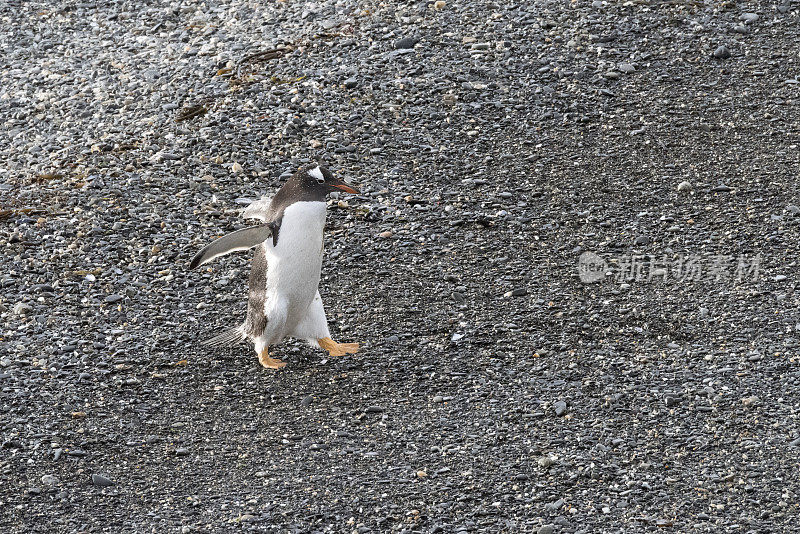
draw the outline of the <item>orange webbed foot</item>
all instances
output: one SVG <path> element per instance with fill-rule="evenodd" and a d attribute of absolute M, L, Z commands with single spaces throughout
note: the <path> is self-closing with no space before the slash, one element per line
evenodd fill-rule
<path fill-rule="evenodd" d="M 268 355 L 268 350 L 266 347 L 259 355 L 259 361 L 264 368 L 279 370 L 287 365 L 286 363 L 278 359 L 273 358 Z"/>
<path fill-rule="evenodd" d="M 354 354 L 358 352 L 359 348 L 359 343 L 338 343 L 327 337 L 317 340 L 320 347 L 328 352 L 331 357 L 343 356 L 347 354 Z"/>

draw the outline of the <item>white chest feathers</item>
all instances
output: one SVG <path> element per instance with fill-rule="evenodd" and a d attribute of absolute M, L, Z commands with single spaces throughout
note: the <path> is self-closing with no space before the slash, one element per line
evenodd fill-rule
<path fill-rule="evenodd" d="M 292 297 L 310 301 L 316 292 L 319 282 L 322 258 L 323 234 L 326 216 L 326 203 L 317 201 L 295 202 L 285 209 L 278 233 L 278 245 L 273 247 L 271 239 L 267 241 L 266 252 L 268 267 L 267 288 L 288 297 Z"/>
<path fill-rule="evenodd" d="M 273 251 L 280 256 L 288 255 L 298 251 L 317 249 L 317 253 L 322 243 L 324 227 L 326 218 L 326 203 L 317 201 L 304 201 L 293 203 L 285 209 L 279 230 L 277 247 Z"/>

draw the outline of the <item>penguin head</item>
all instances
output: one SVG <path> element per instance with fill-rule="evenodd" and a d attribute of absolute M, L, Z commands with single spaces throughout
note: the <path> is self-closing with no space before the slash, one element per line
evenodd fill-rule
<path fill-rule="evenodd" d="M 317 164 L 313 164 L 301 170 L 301 177 L 304 182 L 304 186 L 323 193 L 325 195 L 337 191 L 342 191 L 353 194 L 358 194 L 358 190 L 345 182 L 345 181 L 335 177 L 327 168 Z"/>

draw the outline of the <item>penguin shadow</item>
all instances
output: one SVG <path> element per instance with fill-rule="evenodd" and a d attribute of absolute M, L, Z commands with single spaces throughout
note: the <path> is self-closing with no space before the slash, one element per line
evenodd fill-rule
<path fill-rule="evenodd" d="M 287 340 L 270 350 L 270 355 L 285 362 L 286 366 L 280 369 L 267 369 L 260 364 L 257 354 L 249 347 L 240 346 L 214 349 L 205 354 L 199 352 L 195 357 L 201 360 L 205 360 L 206 364 L 221 371 L 248 372 L 260 373 L 269 376 L 274 375 L 289 374 L 300 371 L 304 373 L 328 369 L 338 371 L 351 371 L 362 367 L 363 363 L 360 359 L 366 347 L 363 343 L 357 354 L 332 357 L 324 350 L 310 346 L 303 340 Z"/>
<path fill-rule="evenodd" d="M 366 346 L 362 343 L 358 353 L 339 356 L 331 356 L 323 349 L 310 346 L 303 340 L 292 340 L 283 343 L 274 350 L 274 356 L 286 362 L 287 366 L 276 372 L 281 373 L 299 371 L 307 372 L 311 371 L 318 372 L 327 369 L 338 371 L 349 371 L 359 368 L 364 364 L 361 360 Z"/>

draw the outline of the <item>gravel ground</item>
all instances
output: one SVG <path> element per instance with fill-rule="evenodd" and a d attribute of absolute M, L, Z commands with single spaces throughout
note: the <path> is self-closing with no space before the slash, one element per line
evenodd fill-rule
<path fill-rule="evenodd" d="M 800 127 L 800 6 L 799 2 L 671 1 L 418 2 L 402 7 L 364 2 L 1 2 L 0 162 L 0 532 L 103 532 L 774 532 L 795 531 L 800 505 L 800 321 L 798 288 Z M 249 200 L 274 191 L 297 166 L 316 158 L 362 186 L 363 195 L 331 200 L 321 287 L 335 339 L 363 343 L 360 355 L 334 359 L 293 341 L 275 352 L 290 365 L 278 373 L 262 369 L 249 346 L 213 351 L 196 342 L 243 319 L 248 255 L 228 257 L 199 272 L 187 272 L 186 262 L 212 237 L 245 226 L 239 211 Z M 594 284 L 582 283 L 579 257 L 605 262 Z"/>

